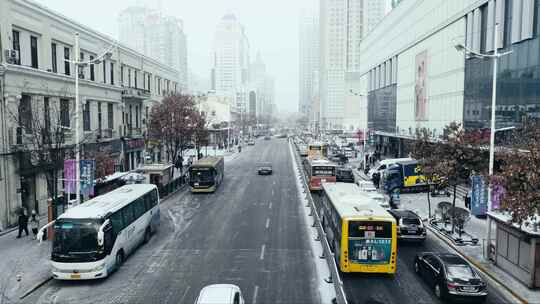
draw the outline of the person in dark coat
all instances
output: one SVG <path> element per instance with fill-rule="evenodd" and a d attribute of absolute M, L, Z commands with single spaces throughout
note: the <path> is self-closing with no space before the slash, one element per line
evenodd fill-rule
<path fill-rule="evenodd" d="M 25 232 L 27 237 L 29 235 L 28 228 L 28 216 L 26 208 L 22 208 L 20 211 L 18 219 L 18 234 L 17 238 L 21 238 L 21 235 L 24 230 Z"/>

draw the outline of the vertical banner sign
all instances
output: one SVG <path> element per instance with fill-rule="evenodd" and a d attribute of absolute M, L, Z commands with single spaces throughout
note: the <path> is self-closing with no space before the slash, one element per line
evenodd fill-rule
<path fill-rule="evenodd" d="M 68 159 L 70 160 L 64 160 L 64 191 L 69 194 L 71 193 L 75 193 L 76 191 L 76 183 L 75 185 L 76 179 L 76 161 L 72 159 Z"/>
<path fill-rule="evenodd" d="M 501 208 L 501 202 L 504 197 L 506 193 L 506 192 L 505 188 L 501 185 L 496 184 L 493 186 L 491 198 L 492 206 L 492 210 L 496 210 Z"/>
<path fill-rule="evenodd" d="M 416 55 L 416 69 L 415 74 L 416 78 L 415 85 L 415 117 L 416 121 L 423 121 L 427 120 L 427 62 L 427 51 L 424 51 Z"/>
<path fill-rule="evenodd" d="M 487 187 L 482 177 L 483 176 L 475 175 L 471 177 L 472 192 L 471 203 L 471 213 L 476 216 L 485 216 L 487 212 L 488 196 L 487 191 Z"/>
<path fill-rule="evenodd" d="M 80 168 L 81 190 L 81 194 L 85 196 L 94 196 L 94 189 L 95 167 L 95 160 L 80 160 Z"/>

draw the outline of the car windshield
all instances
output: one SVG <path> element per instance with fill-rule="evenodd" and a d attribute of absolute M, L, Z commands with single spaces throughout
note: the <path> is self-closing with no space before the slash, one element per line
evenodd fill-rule
<path fill-rule="evenodd" d="M 448 265 L 447 268 L 448 276 L 455 279 L 465 279 L 465 280 L 476 277 L 474 272 L 470 266 L 466 265 Z"/>

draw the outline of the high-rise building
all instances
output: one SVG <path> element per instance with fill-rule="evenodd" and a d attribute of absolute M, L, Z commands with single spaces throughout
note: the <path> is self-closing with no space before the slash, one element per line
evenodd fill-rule
<path fill-rule="evenodd" d="M 120 41 L 137 51 L 149 57 L 159 61 L 179 71 L 178 82 L 182 90 L 186 90 L 188 79 L 187 54 L 187 43 L 182 20 L 171 16 L 165 16 L 159 11 L 153 10 L 139 6 L 134 6 L 126 9 L 119 14 L 119 33 Z"/>
<path fill-rule="evenodd" d="M 303 12 L 300 17 L 299 24 L 299 90 L 300 94 L 299 98 L 299 112 L 304 115 L 309 117 L 314 110 L 312 107 L 314 96 L 313 84 L 314 80 L 314 74 L 318 75 L 319 65 L 319 43 L 320 39 L 319 26 L 319 19 L 318 4 L 314 4 L 314 8 Z"/>
<path fill-rule="evenodd" d="M 234 94 L 242 86 L 248 84 L 249 66 L 249 43 L 243 25 L 239 22 L 234 14 L 227 14 L 221 20 L 217 26 L 214 38 L 213 53 L 212 84 L 212 89 L 219 93 L 229 93 Z"/>
<path fill-rule="evenodd" d="M 320 111 L 322 127 L 329 128 L 342 128 L 345 115 L 345 101 L 347 88 L 346 75 L 348 71 L 356 71 L 359 67 L 359 51 L 358 46 L 363 34 L 363 0 L 320 0 L 320 68 L 319 76 L 320 98 Z"/>
<path fill-rule="evenodd" d="M 398 4 L 400 0 L 399 1 L 393 0 L 365 0 L 364 6 L 365 10 L 364 11 L 364 36 L 371 32 L 390 10 Z"/>

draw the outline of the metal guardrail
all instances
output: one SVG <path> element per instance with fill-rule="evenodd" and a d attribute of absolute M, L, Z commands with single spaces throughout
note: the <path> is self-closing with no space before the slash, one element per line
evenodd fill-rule
<path fill-rule="evenodd" d="M 336 304 L 347 304 L 347 301 L 341 278 L 335 261 L 334 254 L 330 249 L 324 230 L 321 224 L 320 218 L 313 200 L 313 198 L 309 190 L 308 183 L 303 164 L 302 164 L 300 156 L 296 150 L 296 145 L 292 139 L 289 143 L 293 149 L 293 153 L 295 157 L 295 161 L 302 177 L 302 179 L 308 203 L 306 207 L 310 207 L 310 213 L 309 215 L 313 217 L 313 225 L 317 230 L 318 235 L 315 241 L 320 241 L 323 249 L 323 254 L 320 258 L 326 259 L 330 272 L 330 277 L 324 280 L 328 283 L 333 283 L 336 294 Z"/>

